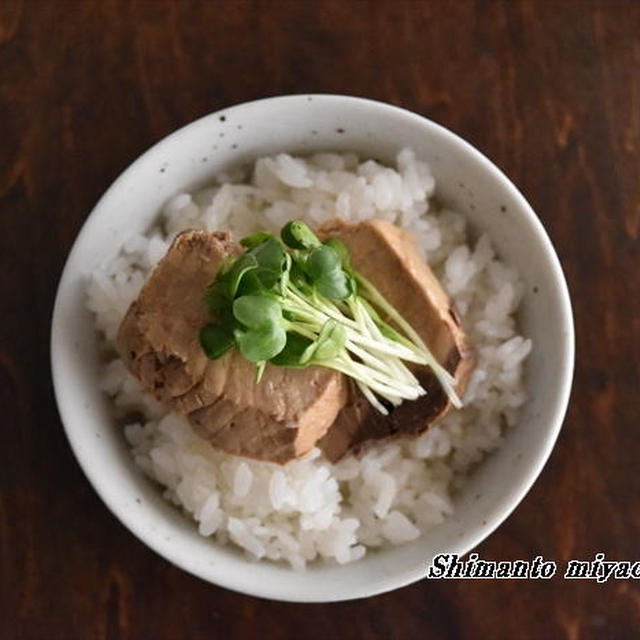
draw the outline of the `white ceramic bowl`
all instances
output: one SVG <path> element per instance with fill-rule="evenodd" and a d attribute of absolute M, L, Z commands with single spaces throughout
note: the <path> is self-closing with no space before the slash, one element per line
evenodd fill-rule
<path fill-rule="evenodd" d="M 272 98 L 236 106 L 205 117 L 171 134 L 140 157 L 114 182 L 89 216 L 73 247 L 62 276 L 55 305 L 51 338 L 53 377 L 58 405 L 69 441 L 82 468 L 101 498 L 122 523 L 151 548 L 178 566 L 206 580 L 231 589 L 268 598 L 295 601 L 330 601 L 357 598 L 391 590 L 423 578 L 435 553 L 467 553 L 503 521 L 528 491 L 550 454 L 564 418 L 573 372 L 574 340 L 570 300 L 560 264 L 541 223 L 518 190 L 487 158 L 454 134 L 425 118 L 389 105 L 348 96 L 302 95 Z M 454 515 L 414 543 L 367 555 L 363 560 L 346 566 L 317 566 L 300 573 L 270 562 L 252 563 L 232 547 L 222 547 L 198 535 L 196 527 L 162 499 L 159 492 L 134 465 L 123 438 L 110 416 L 108 399 L 98 389 L 100 363 L 93 321 L 85 305 L 85 278 L 115 251 L 133 230 L 144 231 L 171 194 L 208 181 L 220 170 L 280 151 L 351 150 L 390 162 L 404 145 L 413 148 L 419 158 L 428 162 L 436 179 L 438 197 L 467 215 L 473 226 L 489 233 L 503 259 L 518 267 L 527 287 L 521 310 L 521 331 L 533 339 L 534 348 L 524 371 L 529 397 L 519 424 L 507 433 L 503 447 L 488 457 L 471 475 L 464 489 L 456 496 Z"/>

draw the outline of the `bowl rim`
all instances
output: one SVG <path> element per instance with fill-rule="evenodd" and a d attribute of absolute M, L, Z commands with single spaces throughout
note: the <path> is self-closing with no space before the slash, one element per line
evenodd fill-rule
<path fill-rule="evenodd" d="M 69 279 L 74 256 L 85 237 L 89 235 L 97 214 L 113 192 L 117 191 L 124 180 L 129 176 L 161 146 L 177 139 L 187 131 L 204 125 L 234 111 L 249 107 L 266 107 L 276 104 L 312 99 L 322 101 L 348 103 L 352 106 L 362 105 L 412 120 L 424 127 L 430 128 L 458 146 L 505 188 L 517 203 L 520 214 L 526 217 L 543 249 L 553 276 L 560 302 L 563 325 L 558 330 L 564 334 L 563 373 L 561 383 L 554 398 L 553 423 L 547 426 L 538 456 L 531 464 L 527 475 L 505 498 L 501 510 L 481 529 L 467 539 L 459 555 L 467 554 L 501 525 L 509 516 L 530 490 L 549 458 L 565 418 L 573 379 L 575 356 L 575 337 L 572 308 L 566 280 L 558 257 L 547 233 L 532 207 L 503 171 L 477 149 L 454 132 L 428 118 L 403 108 L 379 101 L 344 94 L 304 93 L 269 97 L 245 102 L 209 113 L 177 129 L 152 145 L 127 166 L 109 186 L 94 206 L 79 230 L 67 258 L 59 280 L 53 310 L 50 339 L 51 372 L 56 402 L 65 433 L 77 461 L 86 477 L 103 502 L 116 518 L 141 541 L 166 560 L 186 571 L 210 583 L 239 592 L 264 598 L 295 602 L 322 602 L 350 600 L 380 594 L 408 585 L 425 577 L 427 569 L 395 575 L 393 580 L 372 581 L 356 593 L 342 593 L 336 584 L 335 597 L 314 598 L 313 594 L 297 593 L 286 594 L 270 585 L 265 588 L 248 588 L 225 575 L 216 574 L 215 570 L 200 570 L 182 561 L 148 536 L 132 516 L 119 507 L 103 487 L 103 481 L 95 473 L 83 454 L 81 445 L 70 426 L 72 420 L 64 389 L 60 347 L 56 337 L 61 332 L 62 295 Z"/>

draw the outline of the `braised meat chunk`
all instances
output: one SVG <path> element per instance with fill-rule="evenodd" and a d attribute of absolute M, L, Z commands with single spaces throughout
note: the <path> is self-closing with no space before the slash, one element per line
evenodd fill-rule
<path fill-rule="evenodd" d="M 329 367 L 311 365 L 303 369 L 266 365 L 261 380 L 256 383 L 256 365 L 234 349 L 215 361 L 208 359 L 199 341 L 199 331 L 211 318 L 202 298 L 226 258 L 239 256 L 244 250 L 226 234 L 189 231 L 178 236 L 128 311 L 118 332 L 117 347 L 127 367 L 163 404 L 188 418 L 194 430 L 214 447 L 228 453 L 281 463 L 303 455 L 318 443 L 329 460 L 336 461 L 348 453 L 359 453 L 366 444 L 396 435 L 419 435 L 449 410 L 450 400 L 431 370 L 427 366 L 410 365 L 427 395 L 403 402 L 384 416 L 366 399 L 351 379 Z M 421 260 L 411 236 L 397 227 L 382 220 L 369 220 L 355 225 L 336 220 L 322 226 L 319 236 L 340 238 L 349 251 L 352 268 L 369 280 L 420 336 L 438 362 L 452 374 L 458 395 L 463 393 L 474 362 L 473 353 L 454 308 L 430 268 Z"/>
<path fill-rule="evenodd" d="M 208 359 L 201 348 L 198 337 L 199 329 L 210 319 L 202 298 L 207 286 L 216 275 L 225 257 L 239 255 L 243 248 L 231 241 L 228 234 L 191 231 L 178 236 L 128 311 L 119 330 L 117 345 L 122 358 L 129 369 L 159 400 L 180 414 L 186 415 L 195 431 L 215 447 L 229 453 L 282 463 L 307 453 L 327 430 L 347 400 L 347 384 L 343 375 L 330 369 L 313 366 L 303 370 L 267 365 L 260 383 L 255 383 L 255 365 L 245 359 L 235 350 L 214 361 Z"/>
<path fill-rule="evenodd" d="M 337 219 L 324 224 L 319 231 L 322 237 L 336 237 L 345 244 L 350 254 L 351 265 L 374 285 L 390 304 L 398 310 L 420 336 L 437 360 L 455 377 L 458 395 L 463 393 L 474 364 L 473 352 L 450 300 L 431 270 L 422 260 L 410 235 L 391 223 L 381 220 L 368 220 L 358 224 L 349 224 Z M 404 402 L 384 417 L 371 406 L 354 385 L 350 386 L 349 400 L 320 444 L 326 456 L 334 462 L 348 453 L 358 453 L 366 443 L 398 435 L 419 435 L 449 410 L 450 402 L 431 371 L 425 367 L 416 367 L 414 372 L 428 394 L 416 400 Z"/>

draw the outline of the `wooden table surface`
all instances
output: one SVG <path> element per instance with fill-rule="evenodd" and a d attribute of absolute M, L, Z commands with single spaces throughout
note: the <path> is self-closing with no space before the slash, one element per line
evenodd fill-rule
<path fill-rule="evenodd" d="M 82 474 L 65 439 L 52 394 L 48 353 L 49 325 L 57 280 L 78 229 L 105 188 L 136 156 L 172 130 L 204 114 L 239 102 L 272 95 L 305 92 L 349 93 L 398 104 L 446 125 L 482 150 L 512 178 L 535 208 L 556 246 L 567 276 L 575 310 L 577 357 L 573 395 L 561 437 L 541 477 L 516 512 L 476 550 L 487 559 L 546 557 L 561 565 L 571 558 L 591 559 L 598 550 L 611 559 L 640 561 L 640 394 L 640 271 L 637 266 L 640 223 L 640 1 L 507 1 L 261 2 L 3 0 L 0 5 L 0 390 L 2 418 L 0 454 L 0 638 L 318 638 L 640 638 L 640 584 L 638 580 L 568 581 L 559 576 L 547 581 L 424 581 L 393 593 L 359 601 L 326 605 L 300 605 L 263 601 L 214 587 L 174 568 L 140 543 L 107 511 Z"/>

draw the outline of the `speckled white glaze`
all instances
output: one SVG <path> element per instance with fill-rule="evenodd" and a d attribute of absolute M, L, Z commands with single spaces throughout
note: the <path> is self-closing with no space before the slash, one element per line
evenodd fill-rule
<path fill-rule="evenodd" d="M 512 183 L 484 156 L 450 131 L 413 113 L 381 103 L 346 96 L 300 95 L 272 98 L 235 106 L 205 117 L 171 134 L 140 157 L 114 182 L 89 216 L 71 251 L 59 285 L 52 326 L 51 343 L 54 386 L 62 420 L 73 451 L 92 485 L 117 518 L 148 546 L 173 563 L 210 582 L 260 597 L 294 601 L 332 601 L 363 597 L 395 589 L 425 577 L 429 562 L 436 553 L 466 553 L 493 531 L 520 502 L 540 472 L 551 451 L 563 421 L 570 392 L 574 355 L 574 337 L 570 300 L 559 261 L 537 216 Z M 135 467 L 123 439 L 110 418 L 108 401 L 98 389 L 99 357 L 92 319 L 84 304 L 85 276 L 108 257 L 133 229 L 142 231 L 149 225 L 163 202 L 175 192 L 207 182 L 219 171 L 279 151 L 351 150 L 389 162 L 406 145 L 429 163 L 436 179 L 438 198 L 468 215 L 474 228 L 488 232 L 503 259 L 517 266 L 527 285 L 521 313 L 522 332 L 533 339 L 534 348 L 524 372 L 529 396 L 519 424 L 506 435 L 504 446 L 479 465 L 457 497 L 454 515 L 414 543 L 368 555 L 356 564 L 335 567 L 322 565 L 298 573 L 283 565 L 251 562 L 233 548 L 223 548 L 200 536 L 193 524 L 163 500 L 159 492 Z"/>

